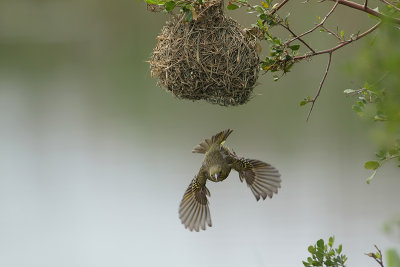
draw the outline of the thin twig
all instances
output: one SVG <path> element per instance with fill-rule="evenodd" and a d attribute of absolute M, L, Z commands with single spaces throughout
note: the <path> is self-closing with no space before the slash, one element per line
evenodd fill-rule
<path fill-rule="evenodd" d="M 290 0 L 284 0 L 274 9 L 273 9 L 270 15 L 273 15 L 274 14 L 288 2 Z"/>
<path fill-rule="evenodd" d="M 297 61 L 314 56 L 329 53 L 331 53 L 337 50 L 342 47 L 347 45 L 353 42 L 358 40 L 372 32 L 380 26 L 381 22 L 379 22 L 366 31 L 361 34 L 360 34 L 355 38 L 347 40 L 330 49 L 328 49 L 316 52 L 315 53 L 302 55 L 303 56 L 294 57 L 294 60 Z"/>
<path fill-rule="evenodd" d="M 284 24 L 281 23 L 280 25 L 289 31 L 293 36 L 293 37 L 297 37 L 297 36 L 289 27 Z M 308 45 L 304 40 L 298 37 L 298 40 L 303 43 L 303 44 L 309 48 L 309 50 L 313 52 L 314 54 L 315 52 L 315 50 Z"/>
<path fill-rule="evenodd" d="M 367 8 L 368 4 L 368 0 L 365 0 L 364 5 L 364 9 Z"/>
<path fill-rule="evenodd" d="M 323 19 L 322 21 L 311 29 L 286 42 L 285 45 L 286 45 L 298 39 L 303 36 L 308 34 L 312 32 L 325 23 L 326 19 L 331 15 L 338 5 L 339 1 L 340 0 L 336 0 L 336 2 L 334 6 L 332 8 Z"/>
<path fill-rule="evenodd" d="M 335 1 L 342 5 L 343 5 L 362 11 L 389 22 L 397 24 L 400 24 L 400 19 L 391 17 L 379 12 L 375 10 L 365 6 L 351 1 L 345 0 L 332 0 L 330 1 Z"/>
<path fill-rule="evenodd" d="M 400 11 L 400 8 L 399 8 L 393 4 L 385 0 L 381 0 L 381 1 L 389 6 L 390 6 L 398 11 Z"/>
<path fill-rule="evenodd" d="M 329 71 L 329 70 L 331 63 L 332 55 L 332 51 L 329 55 L 327 66 L 323 77 L 320 83 L 317 93 L 313 99 L 309 102 L 312 102 L 312 104 L 308 114 L 307 117 L 306 121 L 308 121 L 315 104 L 316 101 L 319 96 L 326 78 Z"/>
<path fill-rule="evenodd" d="M 325 30 L 325 31 L 329 33 L 333 36 L 337 38 L 341 43 L 343 40 L 339 35 L 325 27 L 324 25 L 321 25 L 321 28 Z"/>

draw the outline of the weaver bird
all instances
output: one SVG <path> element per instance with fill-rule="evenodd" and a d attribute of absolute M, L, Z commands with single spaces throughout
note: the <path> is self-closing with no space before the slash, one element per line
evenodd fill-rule
<path fill-rule="evenodd" d="M 232 169 L 236 170 L 242 183 L 244 179 L 258 202 L 261 197 L 264 201 L 268 197 L 272 197 L 274 193 L 276 194 L 281 186 L 281 181 L 279 171 L 269 164 L 258 160 L 242 158 L 237 156 L 235 152 L 229 150 L 224 144 L 226 139 L 233 131 L 228 129 L 220 132 L 196 146 L 191 152 L 205 154 L 200 170 L 188 187 L 182 199 L 179 209 L 179 216 L 183 225 L 191 231 L 193 230 L 197 231 L 206 229 L 206 223 L 210 228 L 212 225 L 207 196 L 211 195 L 206 186 L 207 179 L 213 182 L 220 182 L 226 179 Z"/>

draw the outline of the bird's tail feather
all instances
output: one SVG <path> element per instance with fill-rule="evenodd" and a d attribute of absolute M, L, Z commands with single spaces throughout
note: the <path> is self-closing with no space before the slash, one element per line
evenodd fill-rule
<path fill-rule="evenodd" d="M 220 144 L 224 142 L 232 132 L 233 130 L 228 129 L 223 131 L 222 131 L 211 137 L 211 139 L 206 139 L 198 145 L 197 146 L 193 148 L 192 153 L 199 153 L 204 154 L 208 151 L 212 144 Z"/>

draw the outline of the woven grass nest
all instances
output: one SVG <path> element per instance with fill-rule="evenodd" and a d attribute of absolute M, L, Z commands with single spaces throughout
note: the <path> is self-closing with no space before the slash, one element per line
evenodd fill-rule
<path fill-rule="evenodd" d="M 234 106 L 246 103 L 251 96 L 259 74 L 259 58 L 256 49 L 256 38 L 245 32 L 236 21 L 223 15 L 223 1 L 211 0 L 196 8 L 192 21 L 185 23 L 185 14 L 172 16 L 158 37 L 158 42 L 154 49 L 150 62 L 151 72 L 158 77 L 160 86 L 173 93 L 177 98 L 193 100 L 205 100 L 211 103 L 226 106 Z"/>

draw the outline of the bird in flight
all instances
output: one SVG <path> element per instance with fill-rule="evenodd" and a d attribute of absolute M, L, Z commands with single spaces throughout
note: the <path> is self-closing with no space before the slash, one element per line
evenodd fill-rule
<path fill-rule="evenodd" d="M 205 154 L 200 170 L 191 182 L 185 192 L 180 204 L 179 211 L 179 216 L 183 225 L 191 231 L 206 230 L 206 223 L 210 228 L 212 225 L 207 196 L 211 195 L 206 186 L 207 180 L 214 182 L 220 182 L 226 179 L 232 169 L 238 172 L 242 183 L 244 179 L 258 202 L 261 197 L 264 201 L 268 197 L 272 197 L 274 193 L 276 194 L 281 186 L 280 174 L 278 170 L 269 164 L 258 160 L 238 157 L 235 152 L 224 145 L 225 141 L 232 132 L 232 130 L 228 129 L 220 132 L 196 146 L 191 152 L 196 153 Z"/>

